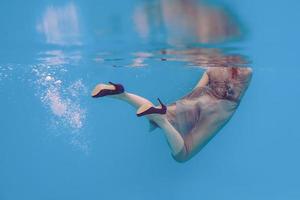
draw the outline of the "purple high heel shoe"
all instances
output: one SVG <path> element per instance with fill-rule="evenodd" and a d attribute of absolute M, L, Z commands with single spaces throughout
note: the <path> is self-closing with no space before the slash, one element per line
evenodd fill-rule
<path fill-rule="evenodd" d="M 140 113 L 137 113 L 137 116 L 140 117 L 145 115 L 154 114 L 166 114 L 167 108 L 161 101 L 158 97 L 158 100 L 161 106 L 161 108 L 157 108 L 153 107 L 153 106 L 144 111 Z"/>
<path fill-rule="evenodd" d="M 119 84 L 115 84 L 115 83 L 110 82 L 108 83 L 112 85 L 116 88 L 112 90 L 112 89 L 105 88 L 105 85 L 100 84 L 96 86 L 92 93 L 92 97 L 95 98 L 107 96 L 112 95 L 120 94 L 124 92 L 124 88 L 123 85 Z"/>

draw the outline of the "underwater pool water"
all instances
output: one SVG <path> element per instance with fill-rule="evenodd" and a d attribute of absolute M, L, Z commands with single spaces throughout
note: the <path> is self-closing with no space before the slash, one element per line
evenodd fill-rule
<path fill-rule="evenodd" d="M 34 0 L 22 1 L 0 1 L 0 112 L 0 200 L 71 199 L 195 199 L 300 199 L 300 163 L 298 159 L 300 135 L 298 125 L 299 120 L 300 80 L 298 52 L 300 29 L 298 25 L 300 2 L 292 0 L 288 3 L 255 1 L 219 0 L 206 2 L 186 1 L 140 1 L 136 0 L 116 1 L 40 1 Z M 252 81 L 237 111 L 225 127 L 191 160 L 182 164 L 173 160 L 168 146 L 161 130 L 148 133 L 148 120 L 136 117 L 134 109 L 120 101 L 108 99 L 95 100 L 90 97 L 90 92 L 97 83 L 110 81 L 123 83 L 129 91 L 139 94 L 155 102 L 157 97 L 170 104 L 190 91 L 203 73 L 202 67 L 216 67 L 221 65 L 250 66 L 253 70 Z"/>

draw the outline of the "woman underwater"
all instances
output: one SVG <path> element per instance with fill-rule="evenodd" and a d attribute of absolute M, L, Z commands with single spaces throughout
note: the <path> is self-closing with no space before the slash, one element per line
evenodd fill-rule
<path fill-rule="evenodd" d="M 209 141 L 226 123 L 231 117 L 237 108 L 241 99 L 247 88 L 251 79 L 252 71 L 250 68 L 242 67 L 207 67 L 201 79 L 190 93 L 177 101 L 167 106 L 158 99 L 160 105 L 156 106 L 146 99 L 138 95 L 127 92 L 121 84 L 116 84 L 111 82 L 108 84 L 98 84 L 92 92 L 92 97 L 97 98 L 107 96 L 125 101 L 137 109 L 136 113 L 138 117 L 144 116 L 147 117 L 151 124 L 163 130 L 169 145 L 174 159 L 179 162 L 184 162 L 188 160 L 203 148 Z"/>

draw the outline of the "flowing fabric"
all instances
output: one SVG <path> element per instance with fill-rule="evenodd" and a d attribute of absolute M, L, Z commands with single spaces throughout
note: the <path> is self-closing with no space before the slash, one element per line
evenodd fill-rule
<path fill-rule="evenodd" d="M 199 151 L 230 118 L 238 106 L 243 94 L 247 87 L 251 77 L 251 72 L 240 70 L 239 74 L 230 68 L 213 68 L 206 71 L 209 78 L 208 86 L 195 88 L 192 92 L 167 107 L 167 119 L 181 135 L 185 142 L 185 148 L 179 154 L 174 156 L 175 159 L 179 161 L 188 159 L 189 158 Z"/>

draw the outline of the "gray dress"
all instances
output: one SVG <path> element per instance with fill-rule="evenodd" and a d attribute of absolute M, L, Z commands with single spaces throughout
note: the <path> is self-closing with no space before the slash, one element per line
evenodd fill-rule
<path fill-rule="evenodd" d="M 167 114 L 168 120 L 181 135 L 184 141 L 184 148 L 177 155 L 173 155 L 174 159 L 180 162 L 184 162 L 200 151 L 203 146 L 223 127 L 230 118 L 238 106 L 241 99 L 244 93 L 247 88 L 251 78 L 251 69 L 247 68 L 215 67 L 207 70 L 206 72 L 209 78 L 209 83 L 204 87 L 197 87 L 189 94 L 172 104 L 168 105 Z"/>

